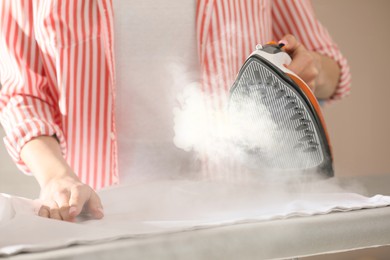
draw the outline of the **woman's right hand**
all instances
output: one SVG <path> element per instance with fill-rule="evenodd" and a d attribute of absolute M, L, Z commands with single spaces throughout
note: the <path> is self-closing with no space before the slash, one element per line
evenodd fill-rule
<path fill-rule="evenodd" d="M 89 186 L 81 182 L 66 161 L 62 155 L 58 141 L 53 136 L 40 136 L 33 139 L 29 142 L 25 144 L 21 151 L 21 157 L 24 162 L 29 168 L 37 180 L 41 188 L 40 198 L 42 205 L 38 213 L 39 216 L 68 221 L 74 221 L 76 216 L 78 216 L 83 210 L 92 217 L 98 219 L 102 218 L 104 214 L 102 205 L 99 197 L 95 191 Z"/>
<path fill-rule="evenodd" d="M 82 211 L 90 215 L 92 218 L 99 219 L 103 218 L 104 214 L 102 205 L 99 197 L 93 189 L 89 186 L 80 182 L 80 180 L 71 173 L 62 177 L 56 177 L 50 180 L 44 185 L 41 188 L 40 201 L 42 205 L 38 213 L 39 216 L 49 218 L 60 220 L 71 221 L 71 222 L 75 221 L 75 217 L 79 215 Z"/>

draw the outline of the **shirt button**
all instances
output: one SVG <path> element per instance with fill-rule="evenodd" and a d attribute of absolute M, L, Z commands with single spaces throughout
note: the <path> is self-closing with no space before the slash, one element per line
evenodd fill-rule
<path fill-rule="evenodd" d="M 111 140 L 115 140 L 115 133 L 113 132 L 110 133 Z"/>

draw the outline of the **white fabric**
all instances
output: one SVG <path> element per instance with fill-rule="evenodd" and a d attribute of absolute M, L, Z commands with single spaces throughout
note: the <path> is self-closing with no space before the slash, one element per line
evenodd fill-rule
<path fill-rule="evenodd" d="M 166 169 L 166 172 L 178 171 L 184 159 L 185 154 L 173 145 L 173 108 L 178 88 L 182 87 L 176 84 L 178 65 L 182 71 L 186 73 L 189 81 L 196 81 L 199 74 L 199 68 L 196 43 L 195 19 L 196 1 L 192 0 L 160 1 L 146 0 L 113 0 L 115 17 L 114 24 L 115 33 L 116 79 L 117 104 L 116 111 L 117 118 L 119 169 L 122 180 L 127 177 L 123 173 L 135 174 L 145 177 L 146 173 L 155 172 L 161 173 L 161 169 Z"/>
<path fill-rule="evenodd" d="M 99 192 L 105 208 L 105 217 L 101 220 L 89 220 L 80 216 L 77 223 L 71 223 L 42 218 L 35 215 L 39 204 L 34 201 L 4 194 L 0 194 L 0 255 L 9 255 L 24 251 L 32 252 L 70 246 L 72 244 L 87 244 L 103 242 L 128 237 L 150 236 L 165 233 L 182 231 L 248 222 L 252 222 L 331 213 L 337 211 L 348 211 L 366 208 L 384 207 L 390 205 L 390 197 L 377 195 L 370 198 L 358 194 L 346 192 L 338 188 L 328 186 L 325 191 L 323 182 L 303 192 L 296 191 L 289 193 L 285 192 L 286 187 L 270 187 L 266 185 L 240 184 L 230 184 L 214 182 L 197 182 L 176 180 L 153 182 L 111 188 Z"/>

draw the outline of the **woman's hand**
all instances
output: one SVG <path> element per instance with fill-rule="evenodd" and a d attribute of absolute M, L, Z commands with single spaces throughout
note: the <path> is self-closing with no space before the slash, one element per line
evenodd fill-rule
<path fill-rule="evenodd" d="M 42 205 L 38 213 L 39 216 L 51 218 L 60 220 L 73 221 L 83 210 L 94 218 L 99 219 L 103 217 L 103 208 L 100 199 L 94 190 L 87 185 L 81 182 L 62 156 L 59 144 L 55 137 L 48 136 L 40 136 L 30 141 L 22 148 L 21 157 L 24 162 L 29 168 L 37 180 L 41 188 L 41 193 L 40 197 Z"/>
<path fill-rule="evenodd" d="M 94 219 L 100 219 L 104 216 L 102 204 L 98 196 L 94 190 L 87 185 L 82 183 L 76 178 L 72 176 L 74 174 L 70 174 L 59 178 L 54 178 L 48 181 L 45 185 L 41 187 L 41 191 L 40 198 L 42 205 L 38 213 L 39 216 L 61 220 L 69 221 L 73 222 L 75 219 L 83 210 L 91 215 Z"/>
<path fill-rule="evenodd" d="M 291 56 L 292 60 L 291 64 L 286 67 L 299 76 L 308 85 L 318 98 L 322 98 L 324 99 L 329 98 L 333 94 L 337 87 L 340 75 L 340 68 L 336 62 L 332 59 L 316 52 L 307 50 L 293 35 L 285 35 L 280 42 L 285 44 L 284 50 Z"/>

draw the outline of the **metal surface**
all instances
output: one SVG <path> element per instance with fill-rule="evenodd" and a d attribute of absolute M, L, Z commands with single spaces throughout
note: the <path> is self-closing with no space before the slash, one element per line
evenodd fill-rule
<path fill-rule="evenodd" d="M 249 224 L 237 225 L 225 227 L 172 234 L 156 237 L 120 240 L 108 243 L 86 246 L 77 246 L 43 253 L 20 255 L 9 259 L 124 259 L 264 259 L 287 258 L 350 250 L 390 244 L 390 224 L 388 220 L 390 216 L 390 207 L 384 208 L 332 214 L 322 216 L 308 217 Z"/>

